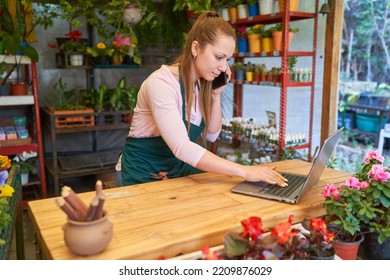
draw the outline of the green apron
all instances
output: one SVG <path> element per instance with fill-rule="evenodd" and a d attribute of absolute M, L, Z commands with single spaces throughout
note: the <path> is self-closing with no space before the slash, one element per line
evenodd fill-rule
<path fill-rule="evenodd" d="M 121 169 L 123 185 L 129 185 L 147 182 L 169 178 L 175 178 L 203 172 L 200 170 L 176 158 L 161 136 L 158 137 L 140 138 L 127 137 L 125 145 L 122 154 Z M 201 134 L 205 127 L 203 119 L 199 127 L 191 123 L 189 137 L 193 143 Z M 183 122 L 187 128 L 187 122 L 185 119 L 185 100 L 184 87 L 181 79 L 180 78 L 181 94 L 183 102 L 182 108 Z"/>

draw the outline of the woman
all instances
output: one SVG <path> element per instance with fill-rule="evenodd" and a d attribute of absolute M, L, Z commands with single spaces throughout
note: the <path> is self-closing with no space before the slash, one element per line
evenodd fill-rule
<path fill-rule="evenodd" d="M 211 90 L 212 81 L 222 72 L 226 72 L 228 82 L 231 76 L 228 60 L 233 54 L 236 40 L 234 29 L 225 21 L 214 12 L 204 12 L 199 17 L 190 30 L 182 54 L 173 65 L 164 65 L 149 76 L 143 83 L 139 91 L 137 101 L 131 126 L 122 155 L 121 161 L 116 165 L 121 167 L 121 176 L 118 181 L 118 185 L 128 185 L 168 178 L 174 178 L 207 171 L 232 176 L 239 176 L 249 181 L 263 181 L 281 186 L 287 186 L 286 180 L 272 168 L 260 166 L 245 166 L 231 162 L 216 155 L 194 142 L 201 135 L 204 143 L 207 141 L 214 142 L 220 133 L 222 119 L 221 108 L 221 94 L 226 86 Z"/>

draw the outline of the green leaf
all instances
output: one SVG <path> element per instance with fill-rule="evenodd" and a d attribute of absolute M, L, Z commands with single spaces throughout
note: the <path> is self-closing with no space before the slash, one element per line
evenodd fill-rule
<path fill-rule="evenodd" d="M 224 245 L 227 255 L 232 258 L 238 256 L 240 256 L 244 254 L 247 248 L 247 241 L 238 233 L 233 232 L 226 235 L 224 239 Z"/>
<path fill-rule="evenodd" d="M 381 191 L 377 189 L 375 189 L 373 193 L 373 197 L 375 198 L 379 198 L 381 195 Z"/>
<path fill-rule="evenodd" d="M 387 187 L 382 190 L 382 191 L 384 195 L 388 198 L 390 198 L 390 188 Z"/>

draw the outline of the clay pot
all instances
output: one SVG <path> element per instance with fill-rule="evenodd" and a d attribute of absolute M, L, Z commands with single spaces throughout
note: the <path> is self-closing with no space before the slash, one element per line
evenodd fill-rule
<path fill-rule="evenodd" d="M 332 241 L 332 246 L 336 251 L 336 253 L 341 259 L 346 260 L 356 260 L 359 247 L 365 236 L 361 235 L 359 240 L 358 240 L 354 242 L 346 242 L 335 240 Z"/>
<path fill-rule="evenodd" d="M 64 237 L 65 243 L 70 250 L 75 254 L 84 256 L 93 255 L 99 253 L 105 249 L 108 245 L 112 238 L 113 234 L 113 227 L 112 223 L 108 220 L 107 213 L 104 211 L 104 215 L 101 219 L 89 222 L 83 222 L 75 221 L 68 219 L 67 223 L 63 225 Z"/>
<path fill-rule="evenodd" d="M 19 82 L 17 83 L 11 83 L 11 94 L 15 96 L 16 95 L 18 96 L 23 95 L 27 95 L 28 91 L 27 83 L 23 82 Z"/>

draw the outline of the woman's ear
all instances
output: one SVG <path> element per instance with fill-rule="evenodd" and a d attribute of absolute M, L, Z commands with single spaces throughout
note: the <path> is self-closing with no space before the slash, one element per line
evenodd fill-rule
<path fill-rule="evenodd" d="M 199 48 L 199 43 L 195 40 L 194 40 L 191 45 L 191 53 L 194 58 L 196 58 L 197 54 L 198 56 Z"/>

